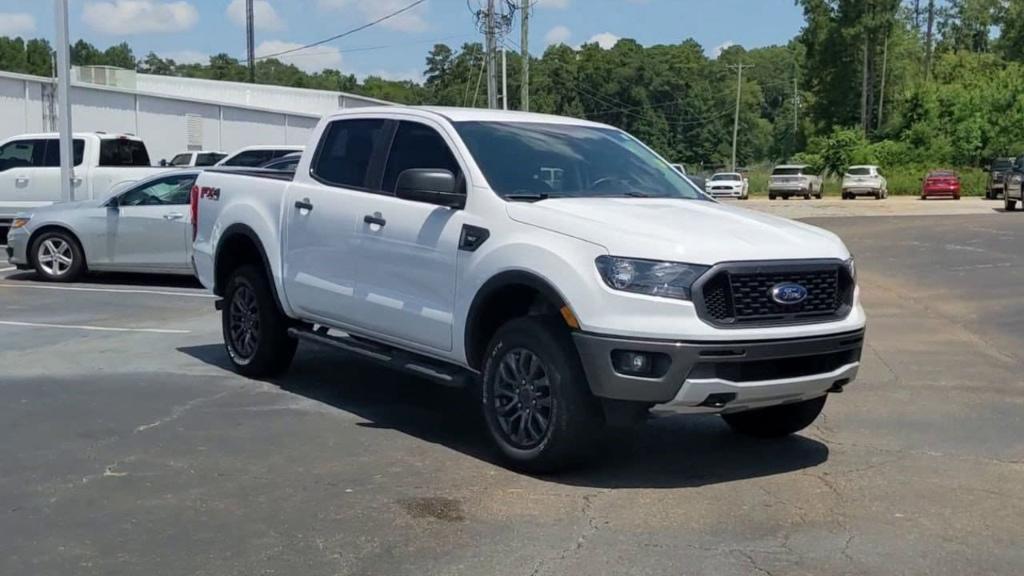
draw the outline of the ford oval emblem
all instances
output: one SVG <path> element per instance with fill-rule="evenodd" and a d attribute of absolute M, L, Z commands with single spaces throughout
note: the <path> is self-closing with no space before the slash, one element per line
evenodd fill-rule
<path fill-rule="evenodd" d="M 797 304 L 805 300 L 808 295 L 808 291 L 804 286 L 794 283 L 780 283 L 771 288 L 770 293 L 773 300 L 777 303 L 784 305 L 792 305 Z"/>

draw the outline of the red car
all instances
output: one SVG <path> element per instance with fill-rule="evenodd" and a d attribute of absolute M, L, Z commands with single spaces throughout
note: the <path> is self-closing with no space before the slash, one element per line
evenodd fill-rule
<path fill-rule="evenodd" d="M 927 174 L 923 183 L 921 197 L 922 200 L 932 197 L 951 197 L 952 199 L 959 200 L 961 195 L 961 184 L 959 176 L 954 171 L 946 171 L 933 171 Z"/>

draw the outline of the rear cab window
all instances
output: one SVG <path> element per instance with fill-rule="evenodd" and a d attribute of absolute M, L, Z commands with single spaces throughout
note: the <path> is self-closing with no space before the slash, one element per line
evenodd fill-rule
<path fill-rule="evenodd" d="M 150 166 L 150 158 L 143 142 L 126 138 L 117 138 L 115 139 L 101 139 L 100 144 L 100 155 L 99 166 L 108 167 L 135 167 Z"/>
<path fill-rule="evenodd" d="M 273 159 L 274 157 L 274 150 L 248 150 L 240 153 L 225 162 L 223 166 L 248 167 L 257 167 Z"/>
<path fill-rule="evenodd" d="M 192 159 L 192 153 L 186 153 L 184 154 L 178 154 L 171 160 L 170 165 L 173 166 L 190 166 Z"/>
<path fill-rule="evenodd" d="M 202 153 L 197 155 L 195 166 L 212 166 L 216 164 L 226 157 L 226 154 L 214 153 Z"/>

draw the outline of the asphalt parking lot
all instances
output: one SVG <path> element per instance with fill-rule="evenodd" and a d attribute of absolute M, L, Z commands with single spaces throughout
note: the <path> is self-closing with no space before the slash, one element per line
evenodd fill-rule
<path fill-rule="evenodd" d="M 190 280 L 125 276 L 96 277 L 72 286 L 41 285 L 29 274 L 6 270 L 0 276 L 0 574 L 186 574 L 190 575 L 315 574 L 719 574 L 1020 574 L 1024 569 L 1024 213 L 1002 214 L 992 202 L 980 204 L 977 214 L 929 207 L 926 216 L 848 216 L 809 220 L 841 234 L 856 255 L 870 332 L 859 381 L 831 399 L 822 418 L 803 435 L 774 443 L 734 437 L 716 417 L 663 417 L 612 439 L 605 457 L 588 470 L 537 479 L 498 467 L 467 395 L 302 345 L 291 374 L 274 382 L 241 379 L 228 370 L 213 301 Z"/>

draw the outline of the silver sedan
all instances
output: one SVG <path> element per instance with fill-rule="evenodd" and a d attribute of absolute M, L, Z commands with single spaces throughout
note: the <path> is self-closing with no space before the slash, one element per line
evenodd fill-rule
<path fill-rule="evenodd" d="M 11 263 L 21 269 L 35 269 L 42 279 L 70 283 L 87 271 L 116 271 L 192 275 L 190 194 L 199 170 L 175 170 L 122 186 L 105 199 L 56 204 L 20 214 L 14 220 L 8 238 L 8 255 Z"/>

